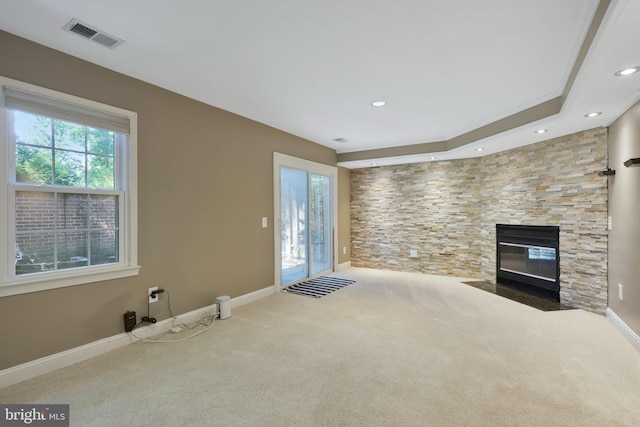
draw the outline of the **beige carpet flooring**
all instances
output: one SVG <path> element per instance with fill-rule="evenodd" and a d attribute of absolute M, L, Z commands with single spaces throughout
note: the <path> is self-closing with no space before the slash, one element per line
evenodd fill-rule
<path fill-rule="evenodd" d="M 69 403 L 72 426 L 566 426 L 640 426 L 640 354 L 604 317 L 579 310 L 543 312 L 460 283 L 461 279 L 353 268 L 334 274 L 357 282 L 318 300 L 284 292 L 235 309 L 229 319 L 216 322 L 214 328 L 188 341 L 166 344 L 136 343 L 90 360 L 0 390 L 0 403 Z M 172 297 L 179 298 L 179 291 L 172 290 Z"/>

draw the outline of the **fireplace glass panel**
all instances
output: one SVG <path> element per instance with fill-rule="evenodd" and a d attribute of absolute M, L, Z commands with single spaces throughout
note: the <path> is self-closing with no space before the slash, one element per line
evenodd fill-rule
<path fill-rule="evenodd" d="M 501 242 L 499 243 L 500 257 L 500 270 L 524 275 L 552 282 L 556 282 L 556 268 L 557 270 L 556 257 L 557 257 L 555 248 Z"/>

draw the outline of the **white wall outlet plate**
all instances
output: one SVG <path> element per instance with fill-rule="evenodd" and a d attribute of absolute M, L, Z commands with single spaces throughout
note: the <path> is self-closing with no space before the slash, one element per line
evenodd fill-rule
<path fill-rule="evenodd" d="M 410 250 L 410 257 L 418 257 L 418 253 L 417 250 Z"/>
<path fill-rule="evenodd" d="M 148 289 L 148 302 L 150 303 L 154 303 L 158 301 L 159 300 L 158 295 L 154 296 L 156 297 L 154 298 L 151 297 L 151 292 L 158 289 L 157 285 L 156 287 L 152 287 Z"/>

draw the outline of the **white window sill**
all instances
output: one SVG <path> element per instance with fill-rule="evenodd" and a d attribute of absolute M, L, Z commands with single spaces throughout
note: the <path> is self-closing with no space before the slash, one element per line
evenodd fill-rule
<path fill-rule="evenodd" d="M 43 274 L 33 274 L 21 276 L 15 280 L 8 282 L 0 283 L 0 297 L 15 295 L 66 287 L 79 285 L 102 281 L 135 276 L 139 274 L 140 266 L 133 267 L 119 267 L 115 268 L 111 267 L 102 269 L 98 267 L 89 271 L 85 269 L 74 271 L 69 270 L 65 272 L 57 277 L 51 277 L 56 273 L 41 275 Z"/>

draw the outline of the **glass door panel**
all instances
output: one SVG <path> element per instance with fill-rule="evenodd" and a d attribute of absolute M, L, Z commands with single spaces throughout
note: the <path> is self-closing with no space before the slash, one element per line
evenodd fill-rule
<path fill-rule="evenodd" d="M 310 175 L 311 182 L 310 191 L 310 205 L 311 257 L 311 274 L 313 275 L 331 269 L 332 232 L 331 219 L 331 177 L 329 176 L 312 173 Z"/>
<path fill-rule="evenodd" d="M 281 166 L 280 171 L 281 239 L 281 285 L 286 285 L 305 278 L 309 276 L 308 244 L 308 184 L 308 175 L 306 171 Z"/>

